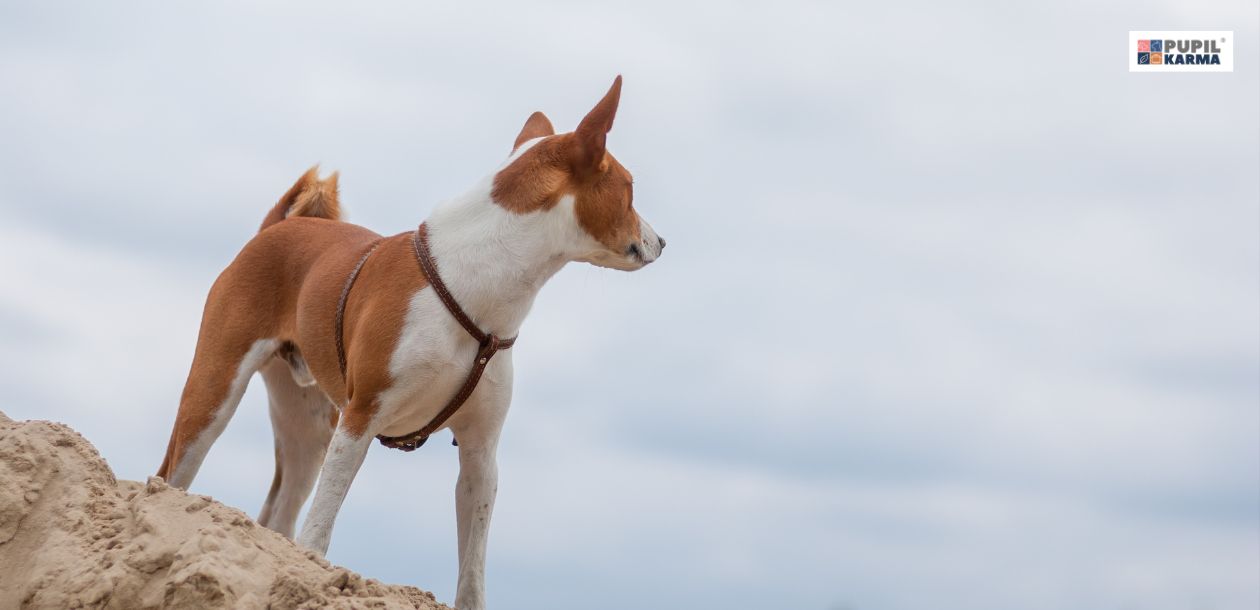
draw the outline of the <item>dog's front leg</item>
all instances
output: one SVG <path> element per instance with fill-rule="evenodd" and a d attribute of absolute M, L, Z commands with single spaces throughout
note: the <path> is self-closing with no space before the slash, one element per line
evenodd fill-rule
<path fill-rule="evenodd" d="M 347 429 L 347 418 L 343 416 L 331 442 L 322 468 L 315 496 L 299 537 L 299 544 L 323 555 L 327 550 L 336 516 L 374 438 L 372 434 L 360 432 L 357 436 Z"/>
<path fill-rule="evenodd" d="M 460 436 L 460 468 L 456 492 L 457 526 L 460 565 L 455 606 L 458 610 L 482 610 L 485 606 L 485 560 L 489 526 L 497 489 L 497 471 L 495 442 L 484 444 L 465 440 L 465 436 Z"/>
<path fill-rule="evenodd" d="M 451 427 L 459 442 L 460 469 L 456 489 L 457 530 L 459 569 L 455 606 L 458 610 L 483 610 L 485 606 L 485 564 L 489 527 L 497 490 L 497 470 L 496 455 L 498 442 L 510 400 L 511 366 L 510 357 L 502 358 L 473 397 L 475 401 L 467 416 Z"/>

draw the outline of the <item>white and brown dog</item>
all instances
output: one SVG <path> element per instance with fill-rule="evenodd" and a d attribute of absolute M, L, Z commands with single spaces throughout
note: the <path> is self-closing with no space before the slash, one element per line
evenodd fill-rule
<path fill-rule="evenodd" d="M 319 485 L 298 542 L 321 553 L 327 550 L 335 517 L 375 436 L 410 449 L 436 428 L 450 428 L 457 439 L 460 465 L 456 494 L 459 573 L 455 605 L 461 610 L 484 608 L 484 556 L 497 483 L 496 448 L 511 396 L 513 371 L 511 349 L 493 359 L 499 337 L 515 337 L 541 286 L 570 260 L 629 271 L 640 269 L 660 256 L 665 243 L 632 207 L 632 177 L 604 147 L 619 103 L 621 77 L 572 133 L 556 134 L 546 116 L 535 112 L 525 123 L 505 164 L 462 196 L 439 207 L 417 231 L 384 238 L 367 229 L 340 221 L 336 174 L 322 181 L 314 168 L 301 177 L 266 216 L 260 230 L 216 280 L 207 298 L 195 354 L 165 458 L 157 474 L 181 489 L 190 486 L 206 454 L 232 416 L 253 373 L 261 372 L 267 388 L 275 439 L 276 475 L 257 521 L 265 526 L 292 537 L 298 513 L 318 477 Z M 460 393 L 467 401 L 449 414 Z M 464 313 L 474 328 L 461 324 L 458 314 Z M 479 383 L 469 371 L 485 369 Z"/>

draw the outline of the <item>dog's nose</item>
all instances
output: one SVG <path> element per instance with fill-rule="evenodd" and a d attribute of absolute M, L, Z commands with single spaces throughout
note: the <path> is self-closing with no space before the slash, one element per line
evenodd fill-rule
<path fill-rule="evenodd" d="M 659 244 L 661 250 L 663 250 L 666 245 L 666 240 L 662 237 L 658 236 Z"/>

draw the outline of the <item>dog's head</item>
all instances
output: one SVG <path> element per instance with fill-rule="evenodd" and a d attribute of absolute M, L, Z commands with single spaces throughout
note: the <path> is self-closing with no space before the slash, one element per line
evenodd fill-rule
<path fill-rule="evenodd" d="M 619 75 L 607 93 L 585 117 L 574 132 L 557 134 L 546 116 L 537 111 L 530 116 L 516 139 L 510 161 L 494 177 L 492 199 L 513 214 L 549 213 L 562 203 L 578 230 L 569 233 L 568 244 L 559 244 L 570 259 L 628 271 L 640 269 L 660 256 L 666 243 L 633 208 L 633 177 L 606 149 L 606 136 L 612 128 L 619 101 L 622 80 Z"/>

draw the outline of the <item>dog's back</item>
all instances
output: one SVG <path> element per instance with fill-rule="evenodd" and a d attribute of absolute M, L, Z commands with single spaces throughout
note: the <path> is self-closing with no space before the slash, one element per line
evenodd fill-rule
<path fill-rule="evenodd" d="M 210 444 L 226 424 L 251 374 L 282 359 L 303 388 L 302 377 L 310 378 L 312 369 L 326 371 L 336 367 L 331 345 L 314 345 L 305 350 L 299 349 L 299 319 L 305 326 L 331 327 L 333 312 L 302 304 L 335 302 L 343 270 L 349 268 L 365 247 L 380 236 L 366 228 L 342 222 L 336 174 L 320 181 L 317 168 L 311 168 L 287 191 L 265 216 L 259 231 L 217 278 L 207 297 L 194 358 L 166 455 L 157 474 L 178 487 L 188 486 Z M 321 366 L 308 367 L 308 356 L 312 356 Z M 318 395 L 310 401 L 323 403 L 328 399 Z"/>

